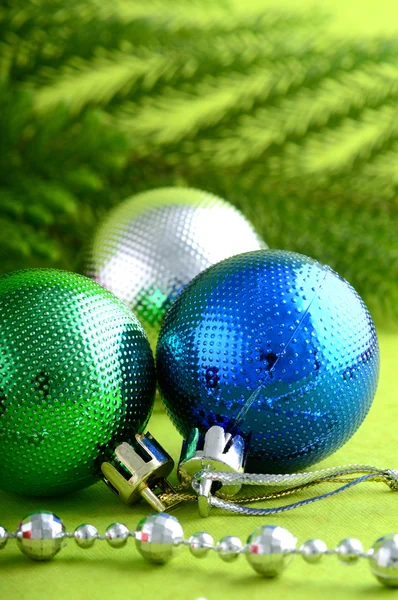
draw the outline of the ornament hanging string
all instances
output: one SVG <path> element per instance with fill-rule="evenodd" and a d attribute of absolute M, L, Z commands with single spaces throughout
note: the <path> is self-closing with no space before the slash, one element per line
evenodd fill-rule
<path fill-rule="evenodd" d="M 288 511 L 321 500 L 329 498 L 360 483 L 369 482 L 381 482 L 387 484 L 392 491 L 398 491 L 398 471 L 390 469 L 381 469 L 368 465 L 357 465 L 341 466 L 309 472 L 288 474 L 266 474 L 232 473 L 219 471 L 203 470 L 197 473 L 192 480 L 192 485 L 195 495 L 182 488 L 173 492 L 161 494 L 160 499 L 171 509 L 179 503 L 185 501 L 198 501 L 201 516 L 207 516 L 211 507 L 215 507 L 232 512 L 250 516 L 263 516 Z M 294 494 L 307 488 L 324 483 L 344 483 L 340 488 L 283 506 L 270 508 L 248 508 L 241 504 L 275 499 Z M 259 486 L 263 488 L 262 493 L 253 494 L 241 493 L 231 499 L 224 498 L 220 492 L 212 494 L 210 488 L 204 484 L 209 482 L 227 485 L 240 484 L 248 486 Z M 273 491 L 264 491 L 269 489 L 273 487 Z"/>

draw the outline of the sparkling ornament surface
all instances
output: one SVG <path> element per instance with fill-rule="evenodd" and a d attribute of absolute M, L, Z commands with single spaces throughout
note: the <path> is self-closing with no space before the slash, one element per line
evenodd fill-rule
<path fill-rule="evenodd" d="M 220 425 L 232 433 L 239 433 L 250 446 L 246 471 L 276 473 L 300 470 L 328 456 L 348 440 L 365 418 L 376 391 L 379 368 L 379 349 L 374 325 L 365 305 L 352 287 L 331 269 L 307 257 L 287 251 L 265 250 L 235 256 L 211 267 L 196 277 L 179 296 L 167 314 L 160 334 L 157 350 L 158 383 L 167 410 L 178 429 L 186 437 L 194 426 L 203 433 L 212 425 Z"/>
<path fill-rule="evenodd" d="M 34 560 L 41 561 L 46 561 L 51 559 L 60 551 L 65 530 L 64 524 L 55 514 L 45 511 L 37 512 L 31 513 L 24 518 L 19 525 L 16 536 L 18 547 L 25 555 Z"/>
<path fill-rule="evenodd" d="M 371 554 L 369 558 L 369 565 L 372 572 L 383 585 L 394 588 L 398 587 L 398 534 L 389 534 L 378 539 L 372 547 Z"/>
<path fill-rule="evenodd" d="M 86 273 L 123 300 L 140 319 L 153 346 L 155 346 L 160 326 L 165 313 L 177 295 L 192 278 L 209 266 L 225 258 L 239 253 L 267 247 L 257 235 L 251 225 L 237 209 L 227 202 L 209 193 L 199 190 L 183 188 L 161 188 L 139 194 L 128 199 L 111 211 L 96 233 L 87 262 Z"/>
<path fill-rule="evenodd" d="M 116 444 L 143 430 L 149 418 L 155 391 L 154 363 L 148 341 L 139 322 L 119 299 L 88 278 L 68 272 L 40 269 L 11 273 L 0 278 L 0 488 L 10 492 L 41 496 L 58 494 L 82 488 L 95 482 L 100 473 L 100 463 L 111 454 Z"/>
<path fill-rule="evenodd" d="M 166 513 L 155 513 L 141 520 L 137 527 L 135 535 L 136 548 L 145 559 L 152 563 L 161 564 L 168 562 L 174 555 L 178 545 L 183 539 L 183 530 L 178 520 L 174 517 Z"/>

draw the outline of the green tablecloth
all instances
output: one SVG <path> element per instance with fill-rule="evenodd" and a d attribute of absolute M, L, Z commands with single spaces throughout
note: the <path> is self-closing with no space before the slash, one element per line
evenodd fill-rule
<path fill-rule="evenodd" d="M 365 561 L 350 567 L 340 564 L 335 556 L 326 557 L 319 566 L 309 566 L 298 556 L 279 580 L 265 580 L 256 575 L 243 557 L 233 564 L 225 564 L 213 553 L 201 560 L 192 558 L 187 548 L 182 548 L 175 560 L 165 566 L 150 566 L 139 556 L 132 540 L 125 549 L 113 550 L 104 542 L 98 542 L 92 550 L 81 550 L 71 540 L 51 563 L 34 563 L 22 555 L 11 540 L 0 554 L 0 599 L 35 600 L 40 598 L 105 600 L 110 597 L 121 598 L 192 600 L 202 597 L 212 600 L 250 596 L 251 600 L 279 598 L 348 598 L 381 597 L 387 592 L 372 576 Z M 395 510 L 398 496 L 382 484 L 368 483 L 352 489 L 336 497 L 283 514 L 266 518 L 234 516 L 214 510 L 208 519 L 200 519 L 194 504 L 180 507 L 173 513 L 181 520 L 186 536 L 204 528 L 217 539 L 228 534 L 235 534 L 245 540 L 250 532 L 260 524 L 271 523 L 288 528 L 301 542 L 312 537 L 320 537 L 333 547 L 343 536 L 359 537 L 367 548 L 378 536 L 398 529 Z M 387 468 L 398 467 L 397 438 L 398 405 L 396 401 L 396 354 L 398 347 L 398 336 L 380 335 L 382 359 L 380 384 L 374 404 L 364 424 L 347 445 L 321 464 L 322 467 L 351 463 L 368 463 Z M 113 521 L 123 521 L 132 529 L 148 511 L 145 504 L 132 508 L 121 505 L 104 484 L 99 483 L 91 488 L 62 499 L 45 500 L 20 498 L 0 492 L 0 523 L 12 532 L 26 512 L 39 509 L 52 510 L 63 519 L 69 532 L 82 522 L 91 522 L 102 532 Z M 148 428 L 174 456 L 178 456 L 180 439 L 164 414 L 155 413 Z"/>

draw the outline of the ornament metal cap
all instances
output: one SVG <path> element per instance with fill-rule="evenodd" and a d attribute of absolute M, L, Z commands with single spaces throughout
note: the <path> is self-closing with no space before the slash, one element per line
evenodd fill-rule
<path fill-rule="evenodd" d="M 136 434 L 132 444 L 124 442 L 116 447 L 115 452 L 114 463 L 106 462 L 102 463 L 101 468 L 104 480 L 108 487 L 127 504 L 135 504 L 143 497 L 157 512 L 164 512 L 172 507 L 163 503 L 159 497 L 158 493 L 170 493 L 175 491 L 166 478 L 174 468 L 174 463 L 172 459 L 148 431 L 146 434 Z"/>
<path fill-rule="evenodd" d="M 214 425 L 207 430 L 204 436 L 200 434 L 198 428 L 192 428 L 187 438 L 183 443 L 178 469 L 178 476 L 181 483 L 185 486 L 190 485 L 195 475 L 200 471 L 208 470 L 243 473 L 246 454 L 245 442 L 239 434 L 233 435 L 227 432 L 220 426 Z M 213 482 L 207 480 L 202 483 L 198 495 L 198 503 L 200 513 L 208 504 L 208 500 Z M 233 496 L 240 490 L 241 484 L 235 483 L 231 485 L 222 485 L 222 495 Z"/>

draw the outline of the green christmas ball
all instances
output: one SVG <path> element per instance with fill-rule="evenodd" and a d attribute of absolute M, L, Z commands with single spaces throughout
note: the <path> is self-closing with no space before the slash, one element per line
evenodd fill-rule
<path fill-rule="evenodd" d="M 35 269 L 11 273 L 0 277 L 0 489 L 35 496 L 54 495 L 76 490 L 94 483 L 99 476 L 101 462 L 110 457 L 115 445 L 143 431 L 150 416 L 155 394 L 155 374 L 153 356 L 143 328 L 128 308 L 115 296 L 90 279 L 73 273 L 43 269 Z"/>

